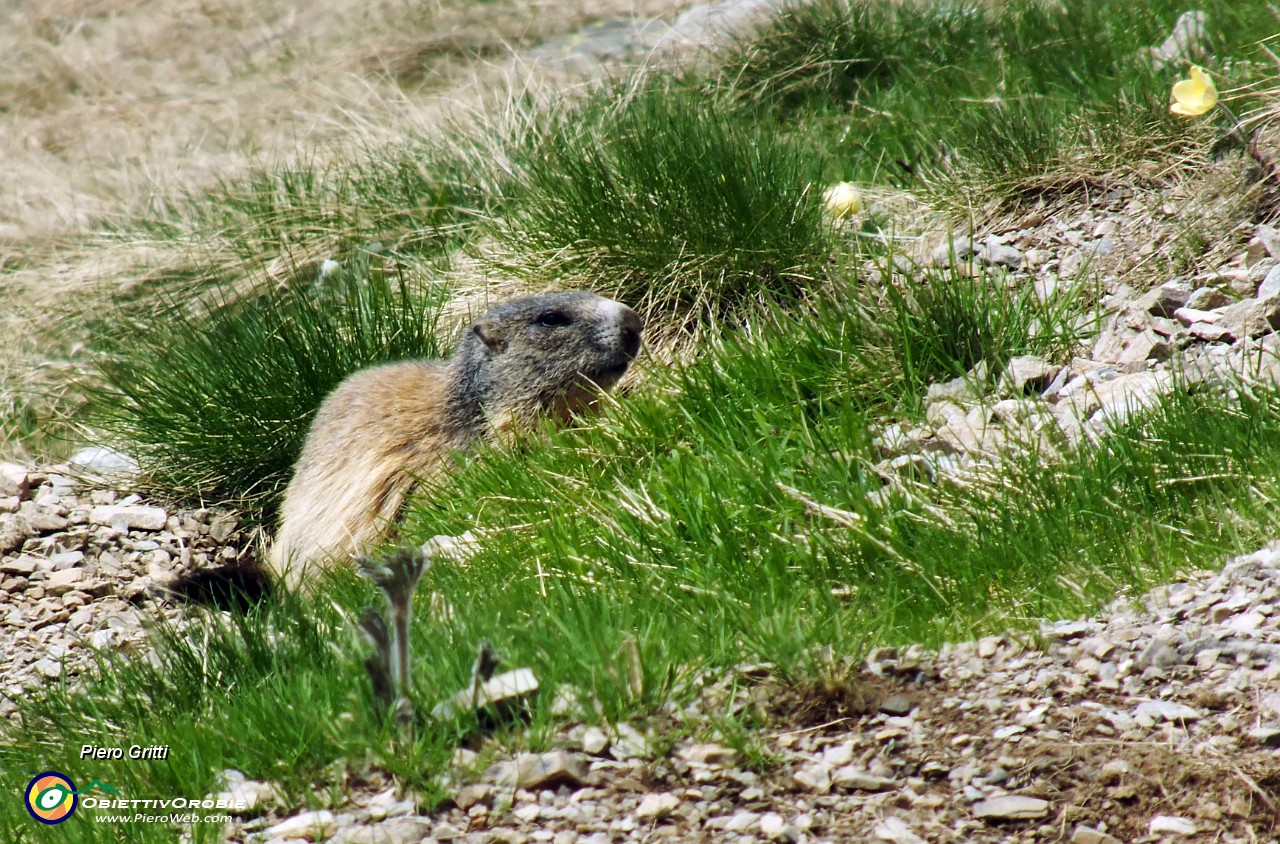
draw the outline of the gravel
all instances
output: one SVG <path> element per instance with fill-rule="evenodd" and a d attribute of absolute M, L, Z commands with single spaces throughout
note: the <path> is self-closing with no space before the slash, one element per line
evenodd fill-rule
<path fill-rule="evenodd" d="M 94 663 L 95 649 L 139 653 L 147 646 L 142 620 L 161 614 L 180 624 L 184 616 L 182 606 L 166 599 L 164 588 L 179 576 L 208 566 L 231 550 L 233 559 L 250 554 L 253 544 L 245 533 L 233 530 L 223 532 L 221 542 L 211 535 L 210 524 L 227 516 L 206 510 L 168 510 L 126 494 L 84 485 L 55 467 L 40 470 L 0 463 L 0 478 L 12 496 L 0 509 L 0 651 L 6 658 L 0 666 L 0 718 L 10 713 L 27 686 L 64 673 L 73 680 Z"/>

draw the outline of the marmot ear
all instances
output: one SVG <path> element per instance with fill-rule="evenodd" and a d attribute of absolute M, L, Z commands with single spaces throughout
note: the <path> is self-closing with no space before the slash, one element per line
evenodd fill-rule
<path fill-rule="evenodd" d="M 500 351 L 506 347 L 506 338 L 501 330 L 501 323 L 497 320 L 489 318 L 484 318 L 472 325 L 471 330 L 491 349 Z"/>

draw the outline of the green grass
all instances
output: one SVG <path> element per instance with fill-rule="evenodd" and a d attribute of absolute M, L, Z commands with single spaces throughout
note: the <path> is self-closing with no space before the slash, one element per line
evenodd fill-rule
<path fill-rule="evenodd" d="M 600 286 L 676 328 L 686 327 L 689 315 L 716 316 L 771 297 L 820 287 L 833 254 L 843 250 L 821 218 L 819 198 L 826 184 L 838 180 L 904 186 L 964 207 L 994 196 L 1003 200 L 1141 174 L 1159 180 L 1162 165 L 1223 139 L 1230 121 L 1224 112 L 1189 121 L 1168 113 L 1169 90 L 1185 68 L 1154 69 L 1142 51 L 1164 39 L 1183 7 L 1169 0 L 1134 7 L 1116 0 L 1060 6 L 1025 0 L 1001 4 L 816 1 L 786 8 L 776 19 L 714 57 L 713 70 L 675 75 L 660 71 L 565 97 L 550 106 L 531 97 L 513 99 L 500 118 L 358 151 L 327 165 L 304 161 L 228 181 L 212 191 L 160 204 L 148 219 L 123 222 L 118 234 L 187 242 L 209 267 L 158 271 L 161 282 L 189 274 L 200 284 L 246 262 L 252 269 L 280 261 L 303 265 L 379 247 L 400 258 L 433 258 L 495 235 L 505 248 L 493 260 L 534 280 Z M 1263 3 L 1207 2 L 1214 70 L 1228 73 L 1222 84 L 1243 84 L 1264 73 L 1253 37 L 1276 26 L 1276 13 Z"/>
<path fill-rule="evenodd" d="M 516 209 L 497 229 L 498 235 L 518 257 L 513 260 L 529 272 L 591 279 L 644 311 L 682 318 L 689 313 L 742 311 L 744 305 L 781 294 L 795 293 L 811 282 L 830 254 L 830 226 L 823 220 L 820 191 L 813 183 L 823 170 L 820 154 L 780 139 L 750 111 L 701 95 L 684 85 L 642 80 L 634 86 L 612 86 L 582 101 L 567 102 L 548 115 L 519 178 Z"/>
<path fill-rule="evenodd" d="M 1136 5 L 1109 0 L 1065 5 L 1021 0 L 999 4 L 818 1 L 790 6 L 752 36 L 722 51 L 711 88 L 730 86 L 780 119 L 791 133 L 821 139 L 831 160 L 839 163 L 834 178 L 927 187 L 946 195 L 1008 196 L 1011 190 L 1071 185 L 1199 144 L 1216 120 L 1219 135 L 1228 126 L 1225 114 L 1191 122 L 1168 114 L 1170 88 L 1186 67 L 1154 68 L 1141 51 L 1163 41 L 1187 5 L 1171 1 Z M 1254 44 L 1258 34 L 1276 29 L 1277 13 L 1265 4 L 1219 1 L 1197 5 L 1208 13 L 1213 71 L 1231 65 L 1235 85 L 1267 70 L 1229 62 L 1234 55 L 1266 60 Z"/>
<path fill-rule="evenodd" d="M 847 319 L 838 332 L 831 333 L 831 344 L 847 343 L 859 390 L 878 411 L 902 410 L 917 414 L 923 411 L 922 400 L 929 385 L 965 375 L 982 361 L 993 379 L 999 375 L 1013 356 L 1030 354 L 1065 362 L 1089 331 L 1084 316 L 1093 295 L 1082 277 L 1057 295 L 1042 300 L 1027 282 L 973 263 L 950 269 L 919 269 L 919 278 L 897 278 L 877 286 L 865 286 L 849 297 L 862 319 Z M 891 254 L 880 262 L 879 277 L 887 280 L 893 263 Z"/>
<path fill-rule="evenodd" d="M 171 300 L 152 312 L 104 323 L 95 360 L 98 376 L 88 386 L 93 402 L 92 418 L 107 435 L 138 459 L 151 484 L 177 500 L 232 501 L 251 513 L 271 506 L 286 482 L 314 413 L 324 396 L 351 372 L 370 364 L 409 357 L 437 357 L 440 349 L 435 332 L 435 308 L 443 296 L 442 290 L 398 276 L 396 265 L 378 256 L 360 255 L 338 270 L 292 292 L 234 297 L 224 288 L 199 306 Z"/>
<path fill-rule="evenodd" d="M 159 658 L 153 663 L 104 653 L 99 662 L 100 678 L 90 682 L 88 694 L 54 685 L 23 718 L 24 740 L 0 745 L 0 762 L 6 791 L 20 790 L 30 776 L 32 762 L 70 774 L 79 787 L 92 778 L 111 783 L 127 798 L 197 797 L 217 790 L 216 773 L 231 767 L 274 782 L 297 804 L 324 804 L 324 792 L 311 794 L 319 773 L 340 760 L 355 769 L 391 772 L 430 802 L 438 797 L 430 774 L 448 762 L 458 735 L 447 729 L 424 730 L 410 737 L 399 733 L 368 704 L 368 688 L 360 680 L 359 639 L 343 607 L 371 602 L 371 588 L 350 575 L 335 578 L 326 587 L 333 604 L 283 594 L 244 615 L 197 618 L 184 630 L 157 616 L 155 632 Z M 169 825 L 100 825 L 73 819 L 57 831 L 71 841 L 173 840 Z M 81 742 L 105 746 L 168 745 L 172 751 L 165 763 L 80 761 L 78 755 Z M 0 812 L 0 833 L 6 841 L 40 840 L 19 801 L 7 801 L 18 804 L 19 812 Z M 195 825 L 196 841 L 222 840 L 216 825 Z M 115 725 L 129 725 L 124 735 L 114 735 Z"/>
<path fill-rule="evenodd" d="M 162 240 L 184 240 L 202 244 L 214 239 L 226 243 L 237 258 L 256 263 L 279 256 L 326 250 L 325 257 L 338 259 L 376 243 L 404 255 L 439 253 L 464 240 L 478 219 L 493 213 L 501 201 L 501 186 L 488 180 L 500 176 L 478 138 L 459 131 L 450 136 L 450 143 L 412 137 L 398 144 L 364 148 L 328 165 L 306 160 L 273 168 L 258 169 L 241 178 L 223 180 L 213 189 L 160 202 L 149 216 L 117 225 L 116 232 L 123 237 L 146 235 Z"/>

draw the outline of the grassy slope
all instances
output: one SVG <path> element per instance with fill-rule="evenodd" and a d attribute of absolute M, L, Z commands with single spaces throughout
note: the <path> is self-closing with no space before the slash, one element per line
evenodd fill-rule
<path fill-rule="evenodd" d="M 515 451 L 486 453 L 409 514 L 411 537 L 480 530 L 483 548 L 469 563 L 437 566 L 421 595 L 415 680 L 420 707 L 464 682 L 476 644 L 490 638 L 512 663 L 534 667 L 547 688 L 580 688 L 592 719 L 634 718 L 689 696 L 696 672 L 765 659 L 799 682 L 839 670 L 824 649 L 851 658 L 879 643 L 938 642 L 1093 609 L 1110 597 L 1267 537 L 1276 527 L 1267 505 L 1280 491 L 1277 396 L 1178 395 L 1102 444 L 1047 468 L 1031 457 L 1012 461 L 990 483 L 944 484 L 880 503 L 867 422 L 884 414 L 915 413 L 926 382 L 1027 348 L 1065 355 L 1063 340 L 1024 321 L 975 350 L 965 348 L 976 319 L 1032 306 L 1000 283 L 974 288 L 958 304 L 884 295 L 854 276 L 860 257 L 832 244 L 814 217 L 783 267 L 800 284 L 745 297 L 732 322 L 704 329 L 705 352 L 688 366 L 652 369 L 646 383 L 591 425 L 532 438 Z M 980 39 L 968 17 L 945 17 L 935 31 L 912 21 L 873 21 L 882 38 L 853 46 L 870 57 L 829 78 L 830 61 L 806 58 L 770 68 L 750 45 L 723 61 L 724 76 L 682 80 L 698 91 L 716 85 L 751 119 L 779 127 L 779 157 L 719 170 L 740 186 L 764 172 L 776 179 L 787 148 L 824 151 L 811 173 L 892 181 L 903 178 L 886 163 L 901 156 L 938 196 L 1014 195 L 1009 185 L 1072 183 L 1114 164 L 1116 151 L 1138 148 L 1162 163 L 1168 146 L 1194 151 L 1213 140 L 1212 117 L 1189 128 L 1163 116 L 1174 75 L 1129 74 L 1135 47 L 1159 41 L 1178 9 L 1158 4 L 1147 18 L 1126 4 L 1098 3 L 1090 14 L 1047 20 L 1025 9 Z M 279 603 L 164 644 L 161 667 L 110 663 L 83 697 L 56 690 L 23 703 L 24 729 L 5 732 L 0 768 L 25 770 L 31 758 L 89 774 L 74 758 L 80 742 L 117 743 L 125 724 L 131 741 L 184 748 L 167 766 L 102 766 L 128 793 L 205 792 L 225 766 L 282 783 L 299 806 L 342 796 L 332 764 L 392 773 L 431 801 L 454 734 L 429 725 L 402 737 L 369 708 L 350 617 L 373 596 L 356 578 L 339 574 L 323 589 L 333 602 Z M 626 231 L 661 222 L 669 197 L 645 207 L 644 170 L 632 182 L 604 183 L 619 161 L 561 183 L 525 166 L 509 141 L 502 198 L 515 213 L 492 224 L 520 248 L 564 254 L 563 277 L 620 266 L 610 283 L 636 283 L 625 250 L 647 245 Z M 730 229 L 692 252 L 657 255 L 639 280 L 654 284 L 655 319 L 673 320 L 692 292 L 717 301 L 742 291 L 741 257 L 756 254 L 754 232 Z M 317 203 L 274 203 L 247 181 L 243 209 L 231 208 L 212 265 L 225 269 L 227 248 L 256 273 L 273 257 L 262 231 L 307 234 Z M 535 123 L 557 154 L 588 166 L 603 151 L 641 167 L 646 152 L 698 149 L 697 144 L 608 145 L 619 111 L 594 111 L 598 134 L 569 140 Z M 330 207 L 317 243 L 360 245 L 385 229 L 355 219 L 341 189 L 322 188 L 320 205 Z M 1248 32 L 1271 14 L 1259 4 L 1211 4 L 1222 56 L 1249 53 Z M 394 173 L 413 140 L 337 166 L 339 187 L 363 173 Z M 579 202 L 602 230 L 529 224 L 558 202 Z M 212 218 L 196 203 L 146 227 L 184 237 Z M 374 207 L 395 210 L 406 195 L 372 178 Z M 533 730 L 510 741 L 537 744 L 553 721 L 547 695 Z M 0 833 L 14 838 L 26 819 L 11 805 L 0 808 Z M 993 180 L 1001 149 L 1020 150 L 1021 165 Z M 812 214 L 816 196 L 782 194 L 785 208 Z M 73 838 L 105 841 L 111 832 L 83 824 L 68 827 Z M 777 211 L 757 189 L 738 212 Z M 725 107 L 732 137 L 762 142 Z M 1008 133 L 1030 114 L 1042 130 L 1012 141 Z M 722 206 L 705 185 L 686 208 Z M 389 224 L 394 233 L 430 224 L 412 216 Z M 425 209 L 441 194 L 410 180 Z M 396 240 L 392 259 L 413 258 L 416 249 Z M 1111 119 L 1116 135 L 1078 131 Z M 747 279 L 776 278 L 748 263 Z M 956 278 L 935 281 L 939 289 L 964 289 Z M 646 117 L 632 132 L 662 125 Z M 687 226 L 717 219 L 694 213 Z M 1006 104 L 991 112 L 996 89 Z"/>
<path fill-rule="evenodd" d="M 0 72 L 0 156 L 6 163 L 0 178 L 0 455 L 22 459 L 67 453 L 81 396 L 65 384 L 83 368 L 84 326 L 119 296 L 132 297 L 148 291 L 157 277 L 215 278 L 244 247 L 235 243 L 234 199 L 218 195 L 217 184 L 230 184 L 234 195 L 246 194 L 255 168 L 273 171 L 275 162 L 293 160 L 302 181 L 361 161 L 361 150 L 412 138 L 400 163 L 380 155 L 375 180 L 416 177 L 422 138 L 439 137 L 452 114 L 472 120 L 487 102 L 539 84 L 542 72 L 507 73 L 512 53 L 589 24 L 627 15 L 673 15 L 691 0 L 549 0 L 532 7 L 518 0 L 471 2 L 353 2 L 249 3 L 232 0 L 60 0 L 1 11 L 0 50 L 13 59 Z M 420 191 L 388 195 L 398 213 L 415 221 L 388 234 L 388 220 L 379 220 L 379 233 L 395 241 L 441 201 Z M 285 252 L 289 263 L 316 257 L 269 236 L 280 232 L 262 209 L 249 228 L 270 243 L 268 261 Z M 209 196 L 211 209 L 186 226 L 167 218 L 171 200 L 189 193 Z M 110 234 L 122 221 L 159 219 L 169 225 L 133 226 L 124 238 Z M 317 226 L 293 216 L 278 222 L 295 237 Z M 333 225 L 349 228 L 348 239 L 360 236 L 349 214 Z M 305 214 L 327 218 L 308 203 Z"/>
<path fill-rule="evenodd" d="M 532 667 L 548 689 L 581 689 L 588 720 L 627 718 L 688 697 L 697 671 L 767 660 L 795 682 L 830 675 L 873 644 L 939 641 L 1026 626 L 1041 616 L 1073 615 L 1124 589 L 1155 583 L 1181 568 L 1260 541 L 1276 529 L 1273 502 L 1280 493 L 1280 418 L 1274 391 L 1242 403 L 1210 395 L 1177 398 L 1092 451 L 1051 470 L 1027 459 L 995 483 L 940 488 L 922 500 L 872 507 L 855 469 L 868 455 L 858 442 L 863 416 L 847 404 L 795 400 L 790 375 L 738 358 L 723 370 L 708 363 L 682 376 L 686 395 L 701 395 L 702 413 L 639 395 L 591 429 L 556 434 L 552 446 L 517 455 L 490 454 L 463 474 L 452 494 L 413 519 L 424 530 L 484 529 L 484 551 L 465 565 L 442 564 L 427 577 L 433 597 L 421 606 L 414 673 L 420 708 L 465 682 L 474 647 L 489 638 L 513 664 Z M 369 707 L 350 612 L 373 598 L 368 587 L 343 573 L 321 587 L 330 601 L 277 604 L 164 641 L 160 665 L 112 663 L 84 695 L 57 690 L 23 703 L 24 728 L 10 732 L 0 753 L 5 770 L 24 770 L 32 758 L 79 776 L 105 777 L 129 794 L 204 793 L 225 766 L 280 783 L 298 804 L 326 804 L 330 792 L 311 793 L 311 784 L 328 782 L 335 761 L 357 772 L 387 771 L 431 801 L 454 734 L 448 726 L 427 724 L 402 736 Z M 165 765 L 87 765 L 75 759 L 80 742 L 111 745 L 124 739 L 170 745 L 179 750 Z M 780 482 L 833 509 L 818 516 L 781 491 Z M 759 404 L 751 416 L 722 412 L 746 390 Z M 101 840 L 101 828 L 82 824 L 69 831 L 75 840 Z M 0 811 L 0 827 L 21 828 L 20 812 Z M 537 747 L 544 732 L 538 726 L 513 741 Z M 547 694 L 534 725 L 554 724 Z"/>

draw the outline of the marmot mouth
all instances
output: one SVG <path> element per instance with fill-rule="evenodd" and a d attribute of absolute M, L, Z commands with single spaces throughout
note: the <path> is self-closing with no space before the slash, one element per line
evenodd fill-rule
<path fill-rule="evenodd" d="M 590 380 L 604 389 L 609 389 L 620 380 L 629 368 L 630 360 L 626 359 L 612 365 L 599 368 L 592 373 L 584 373 Z"/>

